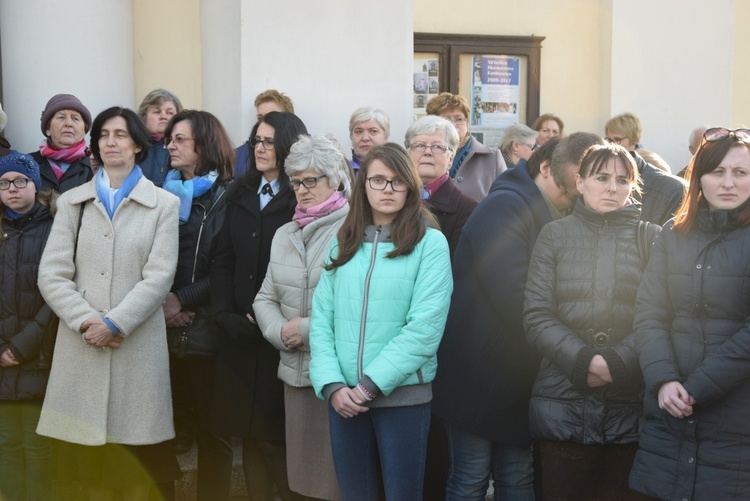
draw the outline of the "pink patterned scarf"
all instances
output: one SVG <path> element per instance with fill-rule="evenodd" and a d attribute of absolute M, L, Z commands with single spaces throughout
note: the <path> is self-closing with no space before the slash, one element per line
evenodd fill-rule
<path fill-rule="evenodd" d="M 325 201 L 315 206 L 305 209 L 297 205 L 293 219 L 303 228 L 309 224 L 342 208 L 348 201 L 341 191 L 336 191 Z"/>
<path fill-rule="evenodd" d="M 69 148 L 59 148 L 49 145 L 48 141 L 44 140 L 40 145 L 39 150 L 42 156 L 47 158 L 58 181 L 61 179 L 65 171 L 58 162 L 62 162 L 69 165 L 89 154 L 85 141 L 83 139 Z"/>

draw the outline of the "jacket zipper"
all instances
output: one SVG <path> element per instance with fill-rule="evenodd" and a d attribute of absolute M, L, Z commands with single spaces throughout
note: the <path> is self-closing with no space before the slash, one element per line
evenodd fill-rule
<path fill-rule="evenodd" d="M 195 203 L 195 205 L 200 206 L 204 210 L 204 214 L 199 230 L 198 238 L 197 238 L 194 256 L 194 262 L 193 269 L 191 277 L 191 283 L 195 283 L 195 277 L 197 266 L 198 255 L 201 242 L 203 229 L 207 221 L 207 219 L 210 214 L 219 201 L 223 197 L 225 190 L 219 194 L 219 195 L 211 207 L 207 211 L 204 205 L 200 203 Z"/>
<path fill-rule="evenodd" d="M 307 311 L 307 307 L 309 292 L 309 273 L 306 267 L 303 275 L 304 281 L 303 295 L 300 313 L 300 319 L 304 316 Z M 297 350 L 297 367 L 302 367 L 304 355 L 301 350 Z M 302 371 L 298 369 L 297 374 L 297 386 L 300 386 L 302 382 Z M 307 264 L 305 258 L 305 267 Z"/>
<path fill-rule="evenodd" d="M 366 280 L 364 286 L 364 292 L 362 312 L 360 328 L 360 335 L 357 365 L 358 379 L 363 378 L 363 358 L 365 335 L 366 320 L 369 292 L 369 286 L 377 254 L 377 246 L 379 237 L 381 233 L 381 229 L 379 226 L 375 231 L 375 236 L 373 242 L 373 247 L 371 255 L 370 265 L 366 276 Z"/>

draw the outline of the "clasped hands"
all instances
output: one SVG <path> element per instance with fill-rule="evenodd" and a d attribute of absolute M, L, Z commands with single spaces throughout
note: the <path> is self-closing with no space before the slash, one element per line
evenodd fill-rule
<path fill-rule="evenodd" d="M 660 408 L 667 411 L 672 416 L 680 419 L 692 415 L 693 411 L 693 407 L 696 403 L 694 398 L 690 395 L 681 383 L 677 381 L 672 381 L 662 385 L 658 393 L 658 403 Z"/>
<path fill-rule="evenodd" d="M 188 325 L 196 314 L 192 311 L 187 310 L 183 310 L 181 303 L 177 295 L 172 292 L 168 293 L 162 306 L 167 327 L 171 328 L 180 327 L 184 327 Z"/>
<path fill-rule="evenodd" d="M 80 328 L 82 338 L 86 343 L 95 348 L 110 348 L 114 349 L 119 347 L 122 343 L 124 337 L 114 335 L 102 318 L 95 317 L 84 321 Z"/>

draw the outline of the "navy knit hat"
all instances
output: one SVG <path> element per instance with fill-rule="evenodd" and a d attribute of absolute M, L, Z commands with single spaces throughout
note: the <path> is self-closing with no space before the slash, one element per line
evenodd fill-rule
<path fill-rule="evenodd" d="M 46 132 L 49 127 L 49 122 L 57 111 L 68 109 L 74 110 L 80 113 L 85 123 L 85 132 L 88 132 L 92 122 L 91 115 L 89 111 L 76 96 L 68 94 L 57 94 L 50 99 L 42 113 L 41 120 L 41 128 L 42 134 L 46 136 Z"/>
<path fill-rule="evenodd" d="M 13 149 L 9 154 L 0 158 L 0 177 L 9 172 L 17 172 L 25 175 L 33 181 L 37 191 L 42 190 L 39 164 L 29 155 L 23 154 Z"/>

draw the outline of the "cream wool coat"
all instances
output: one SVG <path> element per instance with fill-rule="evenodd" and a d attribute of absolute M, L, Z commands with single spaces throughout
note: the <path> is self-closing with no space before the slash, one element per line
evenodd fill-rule
<path fill-rule="evenodd" d="M 309 335 L 313 293 L 318 283 L 330 245 L 349 212 L 348 203 L 340 209 L 301 228 L 294 220 L 277 229 L 272 242 L 271 258 L 263 284 L 254 301 L 253 310 L 264 337 L 280 351 L 278 377 L 288 385 L 296 387 L 310 387 L 309 370 Z M 281 328 L 290 318 L 301 316 L 299 324 L 300 336 L 308 351 L 288 350 L 283 344 L 281 337 Z"/>
<path fill-rule="evenodd" d="M 111 222 L 96 194 L 95 179 L 63 194 L 58 201 L 58 210 L 39 269 L 39 288 L 46 301 L 60 318 L 60 322 L 48 386 L 37 431 L 41 435 L 79 444 L 92 446 L 113 443 L 140 445 L 159 443 L 174 437 L 166 330 L 161 305 L 172 284 L 178 253 L 178 199 L 142 177 L 118 207 Z M 79 328 L 86 319 L 107 316 L 120 330 L 124 340 L 118 349 L 95 351 L 82 340 Z M 73 256 L 81 203 L 86 203 L 81 227 L 75 266 Z"/>

